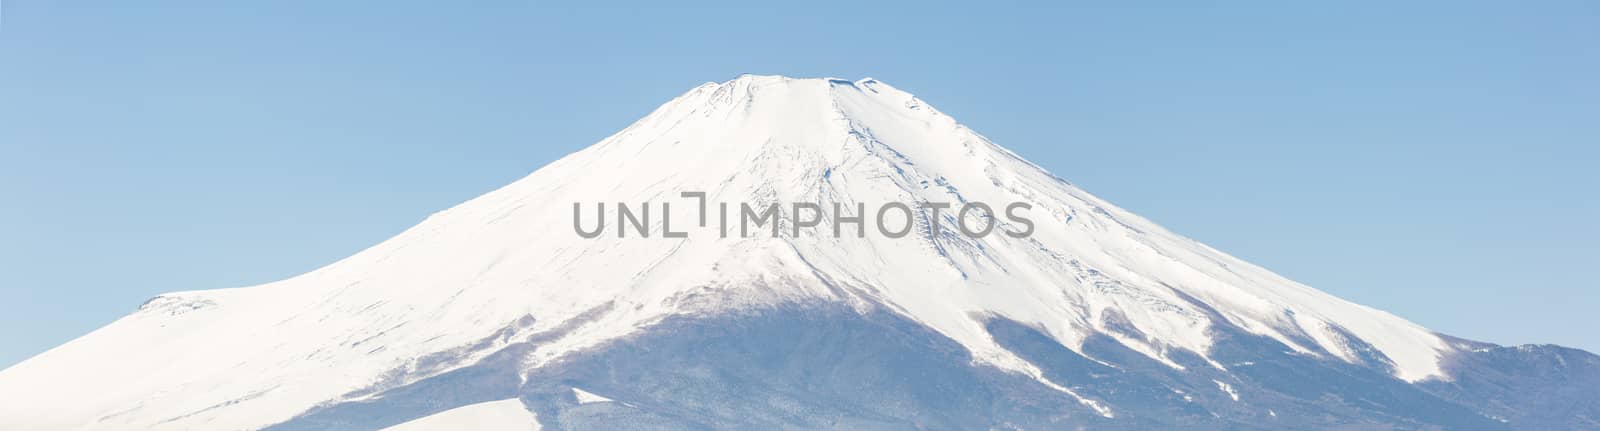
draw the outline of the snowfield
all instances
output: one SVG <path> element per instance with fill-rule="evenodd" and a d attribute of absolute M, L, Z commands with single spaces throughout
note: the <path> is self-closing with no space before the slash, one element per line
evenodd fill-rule
<path fill-rule="evenodd" d="M 532 413 L 525 409 L 517 398 L 470 405 L 457 408 L 392 427 L 386 428 L 382 431 L 431 431 L 464 430 L 522 431 L 539 431 L 540 427 Z"/>

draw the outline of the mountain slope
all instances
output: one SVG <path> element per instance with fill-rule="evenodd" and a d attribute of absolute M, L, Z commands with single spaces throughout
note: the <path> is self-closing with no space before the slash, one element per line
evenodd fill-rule
<path fill-rule="evenodd" d="M 316 271 L 264 286 L 163 294 L 111 325 L 0 372 L 0 423 L 32 429 L 375 429 L 478 403 L 522 397 L 548 429 L 762 427 L 926 429 L 1179 426 L 1209 428 L 1300 426 L 1485 429 L 1506 426 L 1494 406 L 1509 396 L 1452 384 L 1500 364 L 1466 361 L 1484 346 L 1448 338 L 1397 317 L 1327 295 L 1173 233 L 1084 192 L 983 138 L 911 95 L 877 81 L 746 76 L 696 87 L 611 137 L 540 169 L 522 180 L 430 217 L 394 238 Z M 1034 229 L 1030 237 L 963 235 L 954 211 L 915 214 L 908 237 L 890 238 L 868 226 L 864 237 L 832 235 L 834 220 L 797 232 L 796 201 L 852 214 L 888 203 L 1027 203 Z M 722 238 L 714 222 L 699 227 L 696 206 L 683 192 L 705 192 L 709 206 L 781 203 L 780 229 Z M 619 235 L 618 203 L 656 209 L 649 238 Z M 574 232 L 574 204 L 589 227 L 601 202 L 608 230 L 591 239 Z M 616 402 L 578 403 L 573 387 L 603 391 Z M 1594 410 L 1592 397 L 1578 401 L 1589 410 L 1553 413 L 1571 419 Z M 687 238 L 667 238 L 665 211 Z M 1026 230 L 1012 219 L 993 218 L 1002 230 Z M 1516 412 L 1546 424 L 1546 412 Z M 1504 377 L 1521 383 L 1529 377 L 1513 370 Z"/>

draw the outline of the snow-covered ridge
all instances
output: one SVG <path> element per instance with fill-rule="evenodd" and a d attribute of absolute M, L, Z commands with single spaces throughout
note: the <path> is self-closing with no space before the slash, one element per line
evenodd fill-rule
<path fill-rule="evenodd" d="M 260 286 L 162 295 L 121 320 L 0 373 L 0 400 L 0 417 L 28 429 L 236 429 L 280 422 L 315 405 L 357 397 L 375 385 L 402 383 L 459 367 L 532 335 L 548 338 L 523 358 L 530 368 L 647 328 L 668 316 L 723 311 L 776 303 L 825 301 L 892 310 L 962 343 L 980 363 L 1040 378 L 1038 369 L 989 338 L 980 316 L 998 316 L 1032 325 L 1072 350 L 1093 334 L 1104 334 L 1146 356 L 1181 369 L 1168 357 L 1177 350 L 1206 355 L 1217 325 L 1230 325 L 1274 339 L 1305 355 L 1391 368 L 1394 376 L 1411 382 L 1441 375 L 1440 356 L 1454 349 L 1429 330 L 1383 312 L 1336 298 L 1182 237 L 1079 189 L 980 136 L 916 97 L 880 81 L 749 76 L 698 86 L 601 142 L 549 164 L 519 181 L 437 214 L 385 242 L 311 273 Z M 955 234 L 954 216 L 918 218 L 915 234 L 902 238 L 813 235 L 737 238 L 693 234 L 688 239 L 580 237 L 572 230 L 572 203 L 672 201 L 683 191 L 705 191 L 712 203 L 812 202 L 827 208 L 891 202 L 1028 202 L 1036 227 L 1031 238 L 997 235 L 975 238 Z M 674 220 L 695 220 L 688 201 L 674 207 Z"/>

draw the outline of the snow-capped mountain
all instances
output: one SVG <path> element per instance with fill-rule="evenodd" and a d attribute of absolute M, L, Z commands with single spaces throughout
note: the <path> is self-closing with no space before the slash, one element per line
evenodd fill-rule
<path fill-rule="evenodd" d="M 542 168 L 519 181 L 439 213 L 383 243 L 310 273 L 261 286 L 164 294 L 104 328 L 0 372 L 0 428 L 37 430 L 212 429 L 439 429 L 459 427 L 594 429 L 1600 429 L 1600 359 L 1585 352 L 1551 346 L 1502 347 L 1444 336 L 1393 315 L 1333 297 L 1163 229 L 1065 182 L 972 131 L 910 94 L 875 80 L 802 79 L 750 75 L 696 87 L 611 137 Z M 870 211 L 889 203 L 1025 203 L 1032 235 L 964 235 L 957 225 L 991 223 L 1012 233 L 1029 229 L 1016 219 L 917 211 L 904 238 L 876 233 Z M 764 206 L 780 202 L 777 233 L 720 234 L 718 204 Z M 804 217 L 792 202 L 867 217 L 865 235 L 827 215 L 814 229 L 791 229 Z M 648 238 L 627 230 L 618 204 L 653 210 Z M 704 191 L 709 223 L 694 200 L 681 193 Z M 605 223 L 597 237 L 581 235 L 597 218 Z"/>

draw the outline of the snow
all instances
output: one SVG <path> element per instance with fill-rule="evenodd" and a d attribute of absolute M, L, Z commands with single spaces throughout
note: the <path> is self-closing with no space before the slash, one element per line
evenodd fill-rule
<path fill-rule="evenodd" d="M 536 419 L 536 415 L 525 408 L 518 398 L 473 404 L 449 410 L 387 428 L 381 431 L 443 431 L 466 430 L 522 431 L 537 431 L 541 428 Z"/>
<path fill-rule="evenodd" d="M 1115 418 L 1114 411 L 1104 403 L 1090 398 L 1085 397 L 1078 392 L 1054 382 L 1043 376 L 1043 372 L 1031 364 L 1024 363 L 1025 369 L 1019 371 L 1045 386 L 1074 398 L 1078 403 L 1093 410 L 1099 415 L 1106 418 Z"/>
<path fill-rule="evenodd" d="M 1230 396 L 1233 401 L 1239 401 L 1239 396 L 1235 390 L 1228 383 L 1217 380 L 1213 380 L 1220 390 Z"/>
<path fill-rule="evenodd" d="M 585 404 L 601 402 L 613 402 L 612 399 L 602 396 L 574 387 L 572 390 L 579 404 Z"/>
<path fill-rule="evenodd" d="M 961 343 L 983 364 L 1039 378 L 1037 369 L 990 338 L 978 316 L 1004 317 L 1032 325 L 1074 351 L 1092 334 L 1109 334 L 1132 349 L 1175 367 L 1162 353 L 1181 348 L 1204 356 L 1213 341 L 1208 329 L 1225 322 L 1282 342 L 1298 352 L 1354 362 L 1345 334 L 1371 346 L 1394 363 L 1395 376 L 1408 382 L 1441 375 L 1438 358 L 1455 348 L 1427 329 L 1389 314 L 1334 297 L 1175 234 L 1084 191 L 985 139 L 912 95 L 876 80 L 801 79 L 750 75 L 694 88 L 610 137 L 541 168 L 521 180 L 439 213 L 389 240 L 310 273 L 259 286 L 165 294 L 110 325 L 0 372 L 0 422 L 27 429 L 242 429 L 280 422 L 319 404 L 349 399 L 365 387 L 402 384 L 465 365 L 516 339 L 558 327 L 582 315 L 592 318 L 524 358 L 530 369 L 646 328 L 670 315 L 704 313 L 800 301 L 833 301 L 900 313 Z M 1028 202 L 1036 230 L 1030 239 L 997 234 L 975 239 L 956 234 L 952 219 L 921 220 L 914 235 L 888 239 L 869 228 L 866 238 L 832 238 L 830 224 L 797 235 L 720 238 L 714 227 L 697 227 L 694 201 L 678 197 L 683 191 L 705 191 L 710 203 L 812 202 L 826 208 L 899 202 Z M 615 221 L 615 202 L 671 202 L 675 230 L 687 230 L 688 239 L 662 238 L 660 221 L 652 218 L 652 238 L 605 236 L 586 240 L 572 231 L 572 204 L 608 203 L 606 219 Z M 1142 337 L 1121 336 L 1107 325 L 1112 309 Z M 452 351 L 444 363 L 423 363 L 416 358 Z M 941 223 L 945 236 L 928 236 L 929 223 Z"/>

